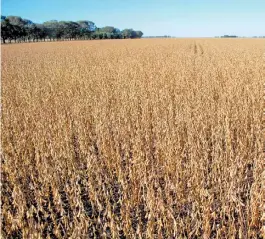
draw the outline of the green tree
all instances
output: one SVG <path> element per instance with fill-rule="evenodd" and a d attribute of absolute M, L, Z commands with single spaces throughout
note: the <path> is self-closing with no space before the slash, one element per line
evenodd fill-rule
<path fill-rule="evenodd" d="M 10 24 L 15 25 L 22 27 L 24 27 L 25 23 L 23 19 L 21 17 L 15 16 L 7 16 L 6 19 L 8 19 L 10 23 Z"/>
<path fill-rule="evenodd" d="M 48 34 L 47 28 L 42 24 L 36 24 L 37 28 L 39 29 L 38 34 L 38 39 L 43 40 L 45 40 L 47 38 Z"/>
<path fill-rule="evenodd" d="M 61 38 L 63 35 L 64 30 L 62 24 L 61 24 L 56 20 L 52 20 L 50 21 L 44 22 L 43 24 L 46 30 L 47 36 L 50 40 L 61 39 Z"/>
<path fill-rule="evenodd" d="M 79 34 L 80 33 L 79 24 L 75 22 L 71 21 L 60 21 L 59 24 L 59 29 L 63 30 L 62 31 L 62 37 L 66 39 L 75 39 Z"/>
<path fill-rule="evenodd" d="M 13 25 L 11 24 L 10 23 L 9 19 L 3 18 L 1 16 L 1 36 L 3 43 L 6 43 L 7 38 L 8 39 L 12 39 Z"/>
<path fill-rule="evenodd" d="M 131 38 L 136 38 L 136 32 L 132 29 L 125 29 L 121 32 L 122 34 L 122 38 L 126 39 Z"/>
<path fill-rule="evenodd" d="M 10 29 L 11 32 L 9 33 L 10 35 L 10 41 L 13 40 L 18 41 L 16 40 L 22 38 L 25 34 L 25 22 L 21 17 L 15 16 L 7 16 L 5 19 L 6 21 L 7 19 L 12 26 Z"/>
<path fill-rule="evenodd" d="M 110 26 L 106 26 L 101 28 L 100 27 L 100 32 L 109 33 L 115 33 L 115 29 L 116 31 L 115 27 Z"/>
<path fill-rule="evenodd" d="M 136 38 L 141 38 L 143 36 L 143 32 L 141 31 L 135 31 L 136 35 Z"/>
<path fill-rule="evenodd" d="M 99 28 L 98 31 L 103 34 L 103 38 L 106 39 L 106 38 L 109 39 L 116 39 L 121 38 L 121 33 L 119 29 L 112 26 L 104 26 L 106 27 Z"/>

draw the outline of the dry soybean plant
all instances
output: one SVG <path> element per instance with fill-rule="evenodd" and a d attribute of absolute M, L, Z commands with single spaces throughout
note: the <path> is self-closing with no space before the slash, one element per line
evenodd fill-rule
<path fill-rule="evenodd" d="M 262 123 L 263 117 L 263 89 L 265 66 L 263 57 L 265 42 L 260 39 L 144 39 L 143 40 L 89 41 L 21 44 L 2 46 L 2 160 L 1 171 L 2 193 L 2 227 L 1 234 L 3 238 L 181 238 L 262 238 L 262 213 L 265 200 L 262 185 L 262 174 L 264 167 Z"/>

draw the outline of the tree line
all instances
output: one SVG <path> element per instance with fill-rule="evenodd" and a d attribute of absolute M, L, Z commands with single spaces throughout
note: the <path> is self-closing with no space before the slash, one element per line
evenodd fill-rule
<path fill-rule="evenodd" d="M 112 26 L 108 26 L 100 28 L 97 27 L 94 22 L 86 20 L 76 21 L 78 22 L 70 21 L 61 21 L 53 20 L 44 22 L 40 24 L 35 23 L 30 20 L 22 18 L 18 16 L 1 16 L 1 39 L 3 43 L 10 42 L 30 42 L 41 41 L 70 40 L 81 40 L 104 39 L 117 39 L 140 38 L 143 36 L 143 32 L 131 29 L 127 29 L 121 30 Z"/>

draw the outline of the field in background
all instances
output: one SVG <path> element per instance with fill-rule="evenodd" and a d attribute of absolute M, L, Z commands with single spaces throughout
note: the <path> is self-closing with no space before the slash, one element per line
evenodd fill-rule
<path fill-rule="evenodd" d="M 42 43 L 32 43 L 2 46 L 2 209 L 2 235 L 11 238 L 197 238 L 256 238 L 260 235 L 263 197 L 261 185 L 261 175 L 263 168 L 262 135 L 263 85 L 265 73 L 264 63 L 265 41 L 261 39 L 145 39 L 138 40 L 97 41 Z"/>

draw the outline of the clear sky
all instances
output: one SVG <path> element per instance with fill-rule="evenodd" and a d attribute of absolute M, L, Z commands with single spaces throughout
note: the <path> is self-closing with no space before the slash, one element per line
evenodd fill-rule
<path fill-rule="evenodd" d="M 181 37 L 205 37 L 218 36 L 226 34 L 245 36 L 254 36 L 265 35 L 265 0 L 2 0 L 1 11 L 2 15 L 14 15 L 29 19 L 37 23 L 49 20 L 92 20 L 98 27 L 109 26 L 114 26 L 120 29 L 129 28 L 143 31 L 145 36 L 166 35 Z"/>

